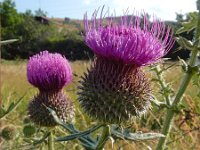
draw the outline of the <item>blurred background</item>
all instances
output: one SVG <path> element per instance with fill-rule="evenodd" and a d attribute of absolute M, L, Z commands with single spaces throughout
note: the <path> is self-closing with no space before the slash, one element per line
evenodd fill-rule
<path fill-rule="evenodd" d="M 105 5 L 105 10 L 109 9 L 110 13 L 116 16 L 121 16 L 128 10 L 127 14 L 132 15 L 134 11 L 134 9 L 140 12 L 144 11 L 149 14 L 149 19 L 152 20 L 153 16 L 156 16 L 172 27 L 175 31 L 181 26 L 180 23 L 188 20 L 188 14 L 194 12 L 196 9 L 196 0 L 185 0 L 184 2 L 180 0 L 173 1 L 173 0 L 164 1 L 154 0 L 149 1 L 147 0 L 123 0 L 125 1 L 117 0 L 75 0 L 71 1 L 67 0 L 30 0 L 26 1 L 22 0 L 1 0 L 0 6 L 1 24 L 1 40 L 18 39 L 19 41 L 15 43 L 3 46 L 1 49 L 2 54 L 2 58 L 11 60 L 16 59 L 26 59 L 30 56 L 42 50 L 56 51 L 61 53 L 71 60 L 82 60 L 92 58 L 92 53 L 84 43 L 82 38 L 83 28 L 82 22 L 83 16 L 87 11 L 89 19 L 95 10 Z M 178 46 L 176 42 L 170 54 L 166 56 L 176 60 L 178 56 L 185 59 L 189 57 L 189 51 L 185 50 L 176 52 Z M 190 33 L 187 38 L 191 39 L 193 32 Z"/>

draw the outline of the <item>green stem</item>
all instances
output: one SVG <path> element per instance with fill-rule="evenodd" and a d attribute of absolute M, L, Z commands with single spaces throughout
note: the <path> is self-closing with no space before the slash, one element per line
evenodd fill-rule
<path fill-rule="evenodd" d="M 186 72 L 183 77 L 177 93 L 173 103 L 172 102 L 172 107 L 170 107 L 167 111 L 166 117 L 165 119 L 163 128 L 162 133 L 163 135 L 164 133 L 165 137 L 160 138 L 159 142 L 157 146 L 156 150 L 163 150 L 166 144 L 166 140 L 168 136 L 168 134 L 171 128 L 171 126 L 173 119 L 175 113 L 173 109 L 181 102 L 182 98 L 183 95 L 192 77 L 192 72 Z M 194 66 L 197 57 L 198 51 L 198 49 L 195 45 L 191 55 L 189 62 L 189 66 Z M 200 31 L 200 10 L 198 16 L 198 21 L 195 36 L 195 40 L 197 40 L 199 39 Z M 199 40 L 197 44 L 198 45 L 200 44 Z"/>
<path fill-rule="evenodd" d="M 105 144 L 106 144 L 107 141 L 109 136 L 110 136 L 110 126 L 108 125 L 104 127 L 103 128 L 103 129 L 101 137 L 97 145 L 95 150 L 102 150 L 103 149 Z"/>
<path fill-rule="evenodd" d="M 158 81 L 161 87 L 164 92 L 163 95 L 164 93 L 165 100 L 167 105 L 170 106 L 171 105 L 170 100 L 170 96 L 168 92 L 168 88 L 164 79 L 162 75 L 162 71 L 160 67 L 161 66 L 157 66 L 155 69 L 156 74 L 158 79 Z"/>
<path fill-rule="evenodd" d="M 49 137 L 48 138 L 48 150 L 54 150 L 54 147 L 53 134 L 51 130 Z"/>

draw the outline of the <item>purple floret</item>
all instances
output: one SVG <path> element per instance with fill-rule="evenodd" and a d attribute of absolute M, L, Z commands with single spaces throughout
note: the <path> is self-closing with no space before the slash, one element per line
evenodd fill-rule
<path fill-rule="evenodd" d="M 40 90 L 43 91 L 59 90 L 61 89 L 72 80 L 72 70 L 69 63 L 66 58 L 61 55 L 57 53 L 49 53 L 48 51 L 44 51 L 31 57 L 30 58 L 28 62 L 27 69 L 27 77 L 29 82 Z"/>
<path fill-rule="evenodd" d="M 162 57 L 167 54 L 167 53 L 173 45 L 174 41 L 172 37 L 172 32 L 170 28 L 165 26 L 163 22 L 155 19 L 152 23 L 149 22 L 145 13 L 143 14 L 145 19 L 142 19 L 138 16 L 129 16 L 125 15 L 120 18 L 109 17 L 105 18 L 102 16 L 103 8 L 99 20 L 97 17 L 98 11 L 95 11 L 91 20 L 90 21 L 87 19 L 87 15 L 85 15 L 84 20 L 84 26 L 85 32 L 84 39 L 87 46 L 89 46 L 96 55 L 112 60 L 121 61 L 127 64 L 133 64 L 137 66 L 142 66 L 151 64 L 156 62 Z"/>

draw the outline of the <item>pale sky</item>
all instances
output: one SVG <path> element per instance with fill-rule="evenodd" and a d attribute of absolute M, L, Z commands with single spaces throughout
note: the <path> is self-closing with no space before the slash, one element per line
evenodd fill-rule
<path fill-rule="evenodd" d="M 83 14 L 87 11 L 89 15 L 96 9 L 100 6 L 106 5 L 105 6 L 106 10 L 108 7 L 112 13 L 114 9 L 117 15 L 121 15 L 123 14 L 123 10 L 129 9 L 130 15 L 133 9 L 139 10 L 137 11 L 143 10 L 151 15 L 155 15 L 161 19 L 164 20 L 175 20 L 176 16 L 175 12 L 184 14 L 188 12 L 195 11 L 196 11 L 196 0 L 15 0 L 17 10 L 21 12 L 25 12 L 25 10 L 30 9 L 34 12 L 36 10 L 40 8 L 43 10 L 48 12 L 48 17 L 57 17 L 61 18 L 68 17 L 75 19 L 81 19 L 83 18 Z"/>

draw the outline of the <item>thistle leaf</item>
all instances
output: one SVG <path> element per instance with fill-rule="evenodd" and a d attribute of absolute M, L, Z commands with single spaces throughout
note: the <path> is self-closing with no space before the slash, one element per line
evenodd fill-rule
<path fill-rule="evenodd" d="M 18 39 L 12 39 L 10 40 L 0 41 L 0 45 L 4 45 L 12 43 L 18 41 Z"/>
<path fill-rule="evenodd" d="M 72 134 L 68 136 L 63 137 L 59 137 L 55 140 L 58 141 L 66 141 L 71 140 L 82 137 L 91 133 L 100 128 L 102 125 L 97 125 L 85 131 L 73 134 Z"/>
<path fill-rule="evenodd" d="M 194 48 L 193 43 L 189 40 L 183 37 L 180 37 L 180 36 L 176 38 L 178 43 L 179 43 L 180 46 L 189 50 L 193 50 Z"/>
<path fill-rule="evenodd" d="M 135 141 L 142 140 L 148 140 L 162 137 L 166 137 L 162 134 L 158 133 L 131 133 L 129 130 L 125 129 L 121 129 L 114 125 L 111 130 L 112 135 L 118 138 L 123 139 Z"/>
<path fill-rule="evenodd" d="M 193 86 L 194 84 L 197 88 L 198 89 L 197 96 L 198 97 L 200 98 L 200 76 L 197 72 L 195 75 L 194 73 L 192 80 L 193 78 Z"/>
<path fill-rule="evenodd" d="M 198 17 L 197 13 L 196 12 L 192 12 L 190 13 L 189 14 L 189 21 L 188 22 L 184 22 L 182 25 L 184 27 L 182 27 L 178 30 L 177 30 L 176 34 L 181 34 L 179 33 L 187 32 L 187 33 L 196 28 Z"/>
<path fill-rule="evenodd" d="M 5 115 L 6 111 L 2 106 L 0 109 L 0 118 L 1 118 Z"/>
<path fill-rule="evenodd" d="M 41 139 L 34 140 L 33 144 L 34 146 L 42 143 L 47 139 L 50 134 L 50 132 L 46 132 Z"/>
<path fill-rule="evenodd" d="M 0 108 L 0 118 L 3 118 L 4 117 L 14 110 L 22 100 L 25 95 L 23 96 L 16 102 L 12 102 L 7 109 L 8 110 L 6 110 L 2 108 Z"/>

